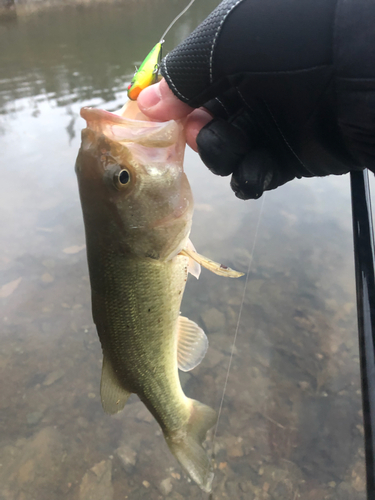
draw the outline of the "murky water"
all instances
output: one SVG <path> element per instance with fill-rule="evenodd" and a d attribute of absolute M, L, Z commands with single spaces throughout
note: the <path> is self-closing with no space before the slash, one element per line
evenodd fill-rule
<path fill-rule="evenodd" d="M 143 406 L 133 395 L 123 412 L 111 418 L 102 412 L 99 396 L 101 350 L 91 318 L 90 297 L 81 212 L 73 167 L 84 122 L 78 117 L 81 105 L 95 105 L 112 110 L 124 103 L 125 90 L 135 66 L 155 43 L 172 17 L 182 8 L 186 1 L 159 0 L 52 8 L 0 24 L 0 201 L 1 217 L 0 280 L 1 334 L 0 367 L 0 500 L 55 500 L 180 499 L 208 498 L 185 477 L 169 452 L 158 426 Z M 216 470 L 212 499 L 281 500 L 365 499 L 363 435 L 356 322 L 349 182 L 347 177 L 296 181 L 268 194 L 265 198 L 233 360 L 216 440 L 206 445 L 214 451 Z M 200 252 L 240 270 L 247 270 L 262 201 L 241 202 L 233 196 L 226 179 L 216 178 L 204 168 L 195 154 L 188 150 L 185 164 L 196 202 L 192 240 Z M 183 314 L 205 327 L 211 345 L 202 365 L 182 377 L 186 394 L 219 409 L 245 280 L 227 280 L 203 271 L 199 281 L 190 278 L 183 302 Z M 167 38 L 166 49 L 171 48 L 197 25 L 218 2 L 209 0 L 197 3 Z"/>

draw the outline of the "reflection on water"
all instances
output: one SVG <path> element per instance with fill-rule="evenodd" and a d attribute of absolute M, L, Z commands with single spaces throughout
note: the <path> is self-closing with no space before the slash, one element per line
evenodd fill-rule
<path fill-rule="evenodd" d="M 78 114 L 81 105 L 97 105 L 113 110 L 123 103 L 127 84 L 135 66 L 153 46 L 168 22 L 186 2 L 181 1 L 129 2 L 49 10 L 0 26 L 0 87 L 1 179 L 0 188 L 1 230 L 0 269 L 1 339 L 0 366 L 2 385 L 0 397 L 0 497 L 9 500 L 101 499 L 187 499 L 208 497 L 185 478 L 167 448 L 159 428 L 138 399 L 133 396 L 123 412 L 111 418 L 103 413 L 98 395 L 102 356 L 90 313 L 90 297 L 81 212 L 73 167 L 84 123 Z M 216 440 L 208 443 L 216 458 L 213 499 L 286 500 L 365 499 L 364 462 L 348 177 L 298 181 L 267 194 L 257 240 L 232 365 Z M 186 167 L 196 200 L 192 240 L 200 252 L 240 270 L 247 270 L 261 202 L 241 202 L 232 195 L 227 180 L 210 175 L 191 151 L 187 152 Z M 211 346 L 201 366 L 181 377 L 187 394 L 215 408 L 219 407 L 245 280 L 226 280 L 203 271 L 199 281 L 189 280 L 181 312 L 205 327 Z M 198 2 L 168 37 L 166 48 L 171 47 L 196 26 L 217 2 Z"/>

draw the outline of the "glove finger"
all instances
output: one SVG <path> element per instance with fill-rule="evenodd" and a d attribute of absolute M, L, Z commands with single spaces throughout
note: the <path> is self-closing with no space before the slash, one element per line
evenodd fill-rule
<path fill-rule="evenodd" d="M 204 163 L 214 174 L 224 176 L 230 175 L 237 167 L 248 152 L 248 142 L 244 134 L 232 125 L 220 118 L 215 118 L 202 128 L 197 136 L 196 141 L 199 155 Z"/>
<path fill-rule="evenodd" d="M 242 112 L 244 108 L 244 103 L 239 94 L 236 88 L 231 88 L 212 99 L 204 104 L 204 107 L 214 116 L 218 118 L 222 118 L 230 121 L 230 118 Z"/>
<path fill-rule="evenodd" d="M 288 174 L 285 175 L 289 178 L 282 180 L 278 163 L 270 151 L 262 147 L 260 148 L 255 148 L 246 155 L 233 173 L 231 180 L 231 187 L 237 197 L 243 200 L 252 199 L 257 199 L 263 194 L 264 190 L 273 189 L 290 179 Z"/>

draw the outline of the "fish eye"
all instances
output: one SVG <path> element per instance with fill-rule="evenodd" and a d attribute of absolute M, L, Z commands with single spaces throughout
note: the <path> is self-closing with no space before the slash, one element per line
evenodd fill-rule
<path fill-rule="evenodd" d="M 121 188 L 127 185 L 130 181 L 130 174 L 128 170 L 126 169 L 121 169 L 120 171 L 116 173 L 114 178 L 115 184 L 117 188 Z"/>
<path fill-rule="evenodd" d="M 128 183 L 130 179 L 130 175 L 128 171 L 125 169 L 124 169 L 120 171 L 118 178 L 119 178 L 119 182 L 123 185 L 127 184 Z"/>

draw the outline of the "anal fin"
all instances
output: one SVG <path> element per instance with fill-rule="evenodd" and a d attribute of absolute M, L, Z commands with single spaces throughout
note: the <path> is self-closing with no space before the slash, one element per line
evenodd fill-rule
<path fill-rule="evenodd" d="M 178 366 L 180 370 L 186 372 L 191 370 L 197 366 L 203 359 L 206 353 L 208 346 L 208 340 L 204 332 L 197 324 L 185 317 L 181 316 L 178 319 L 178 345 L 177 354 Z"/>
<path fill-rule="evenodd" d="M 126 390 L 121 386 L 110 362 L 104 352 L 103 354 L 103 360 L 101 380 L 100 388 L 101 402 L 104 411 L 109 414 L 115 414 L 123 409 L 131 393 Z"/>
<path fill-rule="evenodd" d="M 179 253 L 188 257 L 189 259 L 194 261 L 209 270 L 218 275 L 223 276 L 234 278 L 242 277 L 244 273 L 236 271 L 228 267 L 218 263 L 208 258 L 203 256 L 196 252 L 196 251 L 189 239 L 187 246 Z"/>

